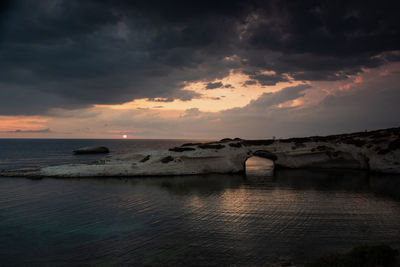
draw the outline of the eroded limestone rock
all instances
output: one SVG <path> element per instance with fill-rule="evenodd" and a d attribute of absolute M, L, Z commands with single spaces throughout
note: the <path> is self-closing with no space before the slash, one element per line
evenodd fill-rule
<path fill-rule="evenodd" d="M 245 168 L 245 163 L 248 158 L 255 155 L 274 160 L 275 166 L 289 168 L 336 168 L 361 169 L 385 173 L 400 173 L 400 128 L 393 128 L 378 131 L 328 136 L 319 136 L 300 138 L 260 140 L 224 139 L 218 142 L 204 143 L 190 143 L 168 150 L 139 152 L 113 156 L 104 160 L 91 164 L 78 164 L 44 167 L 40 169 L 4 171 L 0 172 L 0 176 L 62 177 L 140 176 L 173 175 L 207 174 L 214 173 L 226 174 L 243 172 Z"/>

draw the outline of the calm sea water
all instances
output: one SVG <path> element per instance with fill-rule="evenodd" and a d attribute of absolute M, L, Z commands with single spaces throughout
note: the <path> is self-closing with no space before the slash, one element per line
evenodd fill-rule
<path fill-rule="evenodd" d="M 281 256 L 291 256 L 296 264 L 302 264 L 328 252 L 345 251 L 356 245 L 365 244 L 388 244 L 400 250 L 400 176 L 370 175 L 364 172 L 342 171 L 278 170 L 275 177 L 231 175 L 215 175 L 182 177 L 102 179 L 51 179 L 31 180 L 23 178 L 0 178 L 0 266 L 79 266 L 202 265 L 210 266 L 245 265 L 263 265 Z M 93 157 L 79 157 L 71 155 L 71 149 L 88 145 L 105 145 L 116 151 L 138 150 L 171 147 L 187 140 L 144 140 L 124 142 L 127 140 L 0 140 L 0 152 L 1 168 L 43 165 L 94 160 Z"/>
<path fill-rule="evenodd" d="M 78 148 L 89 146 L 107 146 L 110 150 L 110 155 L 121 153 L 134 152 L 146 150 L 154 150 L 165 149 L 180 145 L 184 143 L 200 141 L 202 140 L 171 140 L 131 139 L 124 140 L 112 139 L 0 139 L 0 169 L 10 169 L 24 167 L 36 167 L 61 164 L 76 163 L 89 163 L 104 157 L 104 154 L 84 155 L 75 155 L 71 152 Z"/>

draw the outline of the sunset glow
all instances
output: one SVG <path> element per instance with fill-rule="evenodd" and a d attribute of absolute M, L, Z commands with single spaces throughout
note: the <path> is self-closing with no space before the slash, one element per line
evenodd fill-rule
<path fill-rule="evenodd" d="M 126 8 L 114 3 L 80 5 L 68 4 L 63 0 L 50 4 L 44 1 L 31 6 L 18 0 L 17 4 L 8 6 L 2 39 L 4 56 L 0 62 L 4 69 L 0 83 L 0 138 L 191 138 L 214 138 L 232 136 L 259 138 L 274 136 L 295 136 L 301 134 L 336 133 L 338 124 L 344 132 L 397 126 L 400 122 L 397 115 L 399 106 L 395 100 L 399 98 L 400 47 L 396 35 L 399 27 L 388 15 L 382 16 L 377 7 L 349 5 L 349 10 L 329 8 L 333 3 L 321 6 L 317 3 L 280 5 L 274 2 L 254 6 L 248 3 L 227 5 L 233 10 L 225 12 L 218 10 L 208 13 L 209 8 L 185 10 L 193 15 L 173 14 L 176 20 L 165 14 L 169 9 L 143 9 L 134 5 Z M 86 28 L 68 26 L 72 22 L 85 21 Z M 102 10 L 102 16 L 88 16 L 94 10 Z M 386 25 L 372 30 L 364 25 Z M 23 13 L 24 24 L 17 18 Z M 372 16 L 366 10 L 381 15 Z"/>

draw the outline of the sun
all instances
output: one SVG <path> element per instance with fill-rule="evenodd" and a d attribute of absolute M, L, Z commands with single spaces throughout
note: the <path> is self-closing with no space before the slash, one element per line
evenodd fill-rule
<path fill-rule="evenodd" d="M 124 139 L 127 139 L 128 136 L 126 135 L 122 135 L 123 140 Z"/>

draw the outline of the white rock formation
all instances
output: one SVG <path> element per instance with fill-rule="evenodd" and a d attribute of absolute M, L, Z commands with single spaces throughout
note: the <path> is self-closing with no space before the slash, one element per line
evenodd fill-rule
<path fill-rule="evenodd" d="M 367 133 L 360 133 L 322 137 L 297 138 L 277 140 L 258 140 L 224 139 L 218 142 L 199 144 L 187 144 L 169 150 L 157 151 L 146 151 L 115 156 L 92 164 L 76 164 L 45 167 L 33 170 L 25 169 L 0 172 L 0 176 L 64 177 L 88 177 L 147 176 L 203 174 L 218 173 L 224 174 L 244 172 L 246 160 L 254 154 L 274 160 L 276 166 L 290 168 L 328 168 L 361 169 L 387 173 L 400 173 L 400 128 L 395 128 Z"/>

